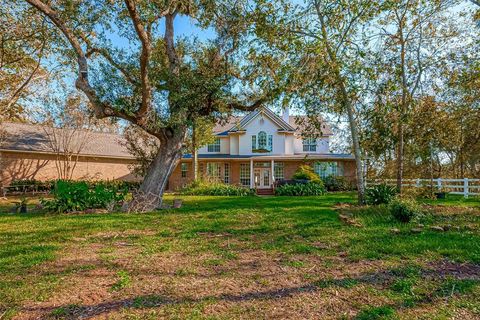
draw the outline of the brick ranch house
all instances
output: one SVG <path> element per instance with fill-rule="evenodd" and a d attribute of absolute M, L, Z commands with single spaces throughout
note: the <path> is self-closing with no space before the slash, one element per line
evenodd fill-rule
<path fill-rule="evenodd" d="M 332 135 L 331 129 L 326 123 L 322 124 L 321 129 L 316 138 L 306 137 L 304 133 L 307 123 L 298 116 L 289 116 L 287 109 L 281 117 L 264 106 L 242 117 L 232 117 L 225 122 L 217 124 L 214 129 L 215 142 L 200 148 L 198 152 L 199 172 L 201 176 L 216 179 L 228 183 L 259 189 L 271 189 L 276 180 L 291 179 L 298 166 L 305 163 L 309 163 L 322 178 L 329 175 L 344 176 L 351 181 L 355 181 L 355 164 L 353 156 L 348 154 L 335 154 L 329 152 L 329 140 Z M 41 126 L 37 125 L 14 123 L 3 123 L 3 130 L 7 132 L 7 139 L 0 147 L 0 184 L 6 186 L 13 180 L 32 179 L 41 180 L 52 180 L 58 177 L 55 161 L 58 157 L 48 141 L 49 136 Z M 73 179 L 110 180 L 117 179 L 133 181 L 140 179 L 130 172 L 136 160 L 124 147 L 124 139 L 121 135 L 93 132 L 89 132 L 87 141 L 81 151 L 77 165 L 73 175 Z M 169 179 L 168 190 L 173 191 L 193 181 L 192 158 L 191 154 L 185 154 L 182 158 Z"/>
<path fill-rule="evenodd" d="M 0 146 L 0 185 L 7 186 L 14 180 L 36 180 L 41 181 L 58 179 L 57 161 L 62 161 L 61 153 L 57 153 L 50 142 L 52 134 L 47 131 L 51 128 L 46 128 L 39 125 L 3 122 L 1 128 L 6 134 L 6 139 Z M 123 137 L 116 134 L 83 131 L 71 135 L 72 144 L 78 146 L 79 156 L 72 178 L 79 180 L 113 180 L 118 179 L 130 181 L 139 180 L 131 172 L 131 165 L 135 163 L 135 159 L 122 144 Z M 71 136 L 65 133 L 64 137 Z M 78 140 L 85 140 L 84 143 Z"/>

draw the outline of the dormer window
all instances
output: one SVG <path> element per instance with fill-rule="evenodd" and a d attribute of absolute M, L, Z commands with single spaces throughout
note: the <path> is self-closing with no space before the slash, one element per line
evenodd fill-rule
<path fill-rule="evenodd" d="M 303 151 L 306 152 L 316 152 L 317 148 L 317 143 L 316 138 L 304 138 L 303 141 Z"/>
<path fill-rule="evenodd" d="M 267 133 L 263 131 L 261 131 L 256 135 L 252 135 L 252 152 L 257 153 L 264 153 L 271 152 L 272 150 L 273 140 L 273 136 L 271 135 L 267 135 Z"/>
<path fill-rule="evenodd" d="M 218 138 L 216 138 L 214 143 L 210 144 L 208 144 L 208 152 L 220 152 L 220 139 Z"/>

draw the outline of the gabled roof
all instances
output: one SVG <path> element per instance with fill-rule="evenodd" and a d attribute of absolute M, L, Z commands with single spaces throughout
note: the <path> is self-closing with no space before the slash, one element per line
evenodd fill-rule
<path fill-rule="evenodd" d="M 55 153 L 50 143 L 51 135 L 50 130 L 52 129 L 41 125 L 36 125 L 32 124 L 3 122 L 1 127 L 6 133 L 6 139 L 0 146 L 0 150 L 23 152 L 50 153 Z M 79 145 L 81 139 L 88 138 L 88 143 L 84 143 L 79 155 L 86 156 L 136 159 L 128 151 L 125 146 L 125 140 L 123 136 L 117 134 L 89 131 L 83 130 L 79 130 L 72 135 L 72 145 Z M 67 131 L 69 129 L 55 129 Z"/>
<path fill-rule="evenodd" d="M 296 128 L 298 134 L 306 133 L 307 134 L 317 134 L 320 136 L 332 136 L 333 134 L 330 126 L 322 117 L 318 117 L 314 124 L 309 120 L 309 117 L 305 116 L 289 116 L 289 122 L 292 126 Z"/>
<path fill-rule="evenodd" d="M 308 117 L 304 116 L 289 116 L 289 120 L 288 123 L 281 117 L 266 107 L 260 107 L 244 116 L 245 117 L 232 116 L 225 120 L 218 122 L 213 130 L 215 135 L 222 136 L 226 136 L 230 133 L 240 132 L 245 131 L 247 125 L 255 118 L 262 113 L 275 123 L 279 127 L 279 131 L 294 132 L 299 135 L 305 132 L 318 134 L 320 136 L 329 136 L 333 135 L 332 131 L 330 127 L 323 118 L 319 117 L 318 122 L 319 125 L 311 123 Z"/>
<path fill-rule="evenodd" d="M 232 126 L 227 132 L 233 132 L 244 131 L 249 123 L 259 115 L 264 115 L 267 117 L 279 127 L 278 131 L 286 131 L 295 132 L 295 128 L 288 123 L 283 120 L 283 119 L 268 108 L 264 107 L 259 107 L 253 111 L 248 114 L 239 121 L 237 120 L 237 124 Z"/>
<path fill-rule="evenodd" d="M 242 117 L 235 116 L 231 116 L 225 120 L 221 120 L 217 122 L 213 130 L 214 134 L 219 135 L 227 135 L 230 129 L 238 124 L 242 118 Z"/>

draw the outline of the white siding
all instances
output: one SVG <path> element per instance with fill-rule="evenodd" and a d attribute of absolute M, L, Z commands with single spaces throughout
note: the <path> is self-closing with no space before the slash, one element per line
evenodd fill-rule
<path fill-rule="evenodd" d="M 301 138 L 290 134 L 278 133 L 278 126 L 265 115 L 263 117 L 263 122 L 261 121 L 262 117 L 259 115 L 246 125 L 246 132 L 241 134 L 233 134 L 226 136 L 220 136 L 220 152 L 216 153 L 208 152 L 207 146 L 204 146 L 199 149 L 199 154 L 220 154 L 243 155 L 261 155 L 264 153 L 252 153 L 252 135 L 258 135 L 259 131 L 263 131 L 268 135 L 273 135 L 272 151 L 269 153 L 265 153 L 265 155 L 273 154 L 274 155 L 282 155 L 303 154 L 303 146 Z M 317 140 L 317 147 L 315 153 L 320 154 L 329 153 L 329 137 L 323 137 L 318 139 Z"/>
<path fill-rule="evenodd" d="M 296 137 L 294 143 L 294 152 L 295 154 L 308 153 L 316 153 L 318 154 L 329 153 L 329 137 L 324 137 L 317 139 L 317 145 L 316 152 L 304 152 L 303 149 L 303 142 L 301 138 L 302 137 Z"/>
<path fill-rule="evenodd" d="M 272 152 L 264 154 L 285 154 L 285 138 L 284 134 L 279 134 L 277 125 L 271 121 L 268 117 L 264 116 L 263 119 L 263 124 L 261 121 L 261 117 L 257 115 L 246 127 L 246 133 L 239 136 L 239 154 L 244 155 L 248 155 L 257 154 L 259 153 L 252 153 L 252 135 L 258 135 L 259 131 L 264 131 L 268 135 L 273 135 Z"/>
<path fill-rule="evenodd" d="M 229 154 L 230 152 L 230 140 L 228 136 L 227 136 L 220 138 L 220 153 L 223 154 Z"/>
<path fill-rule="evenodd" d="M 198 153 L 201 154 L 229 154 L 230 152 L 230 141 L 228 136 L 221 136 L 223 137 L 218 137 L 220 140 L 220 152 L 208 152 L 208 146 L 206 145 L 199 148 Z"/>
<path fill-rule="evenodd" d="M 230 154 L 233 155 L 238 155 L 239 153 L 239 136 L 235 134 L 234 135 L 230 135 Z"/>
<path fill-rule="evenodd" d="M 294 154 L 294 142 L 295 138 L 293 134 L 286 134 L 285 137 L 285 154 L 291 155 Z"/>

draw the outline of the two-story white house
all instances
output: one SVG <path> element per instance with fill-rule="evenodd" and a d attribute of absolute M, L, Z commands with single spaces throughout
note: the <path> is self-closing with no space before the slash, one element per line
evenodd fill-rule
<path fill-rule="evenodd" d="M 199 170 L 200 175 L 218 179 L 230 184 L 237 184 L 258 189 L 271 189 L 275 181 L 283 179 L 291 179 L 300 164 L 309 163 L 320 177 L 331 175 L 344 176 L 353 181 L 355 177 L 355 168 L 354 157 L 349 154 L 335 154 L 329 152 L 329 142 L 332 132 L 328 124 L 322 123 L 320 127 L 312 131 L 305 117 L 289 115 L 288 109 L 284 111 L 282 117 L 276 114 L 268 108 L 261 107 L 243 117 L 232 117 L 225 123 L 220 123 L 213 129 L 216 139 L 214 143 L 201 147 L 198 152 Z M 174 190 L 193 180 L 192 161 L 192 155 L 185 155 L 177 166 L 169 180 L 169 189 Z"/>

